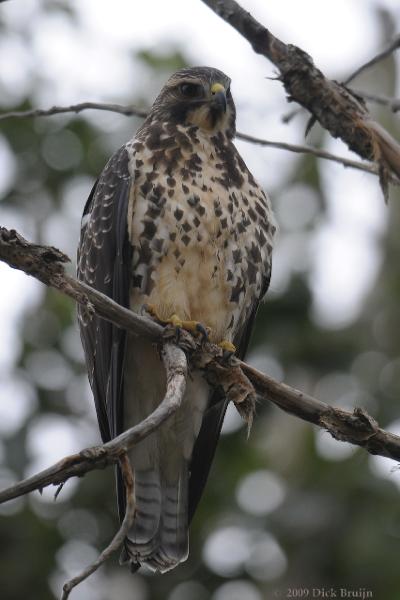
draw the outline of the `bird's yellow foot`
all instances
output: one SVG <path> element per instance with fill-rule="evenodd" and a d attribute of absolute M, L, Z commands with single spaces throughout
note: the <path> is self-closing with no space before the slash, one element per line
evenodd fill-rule
<path fill-rule="evenodd" d="M 172 325 L 178 329 L 183 329 L 195 335 L 196 334 L 200 335 L 204 340 L 208 340 L 208 336 L 210 330 L 201 323 L 197 321 L 193 320 L 183 320 L 176 314 L 171 315 L 168 319 L 164 319 L 159 316 L 156 307 L 153 305 L 145 305 L 145 310 L 153 317 L 163 325 Z"/>
<path fill-rule="evenodd" d="M 224 340 L 217 344 L 224 352 L 227 352 L 233 354 L 236 352 L 236 348 L 234 344 L 231 342 L 227 340 Z"/>

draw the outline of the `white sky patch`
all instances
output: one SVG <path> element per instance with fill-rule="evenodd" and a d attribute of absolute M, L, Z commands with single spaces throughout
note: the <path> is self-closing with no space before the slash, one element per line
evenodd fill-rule
<path fill-rule="evenodd" d="M 26 381 L 20 378 L 19 379 L 15 378 L 2 379 L 0 389 L 0 436 L 5 437 L 12 435 L 21 427 L 28 417 L 37 408 L 37 397 L 36 390 Z"/>
<path fill-rule="evenodd" d="M 5 31 L 2 31 L 0 42 L 0 84 L 2 87 L 2 93 L 0 97 L 0 105 L 5 107 L 21 100 L 25 94 L 29 93 L 30 85 L 30 78 L 32 74 L 33 64 L 32 57 L 26 45 L 22 45 L 20 39 L 16 34 Z M 20 13 L 25 12 L 20 10 Z"/>
<path fill-rule="evenodd" d="M 239 505 L 242 509 L 250 514 L 257 516 L 262 516 L 268 514 L 276 509 L 282 502 L 285 496 L 285 487 L 283 481 L 275 474 L 267 470 L 258 470 L 250 473 L 241 480 L 236 491 L 236 498 Z"/>
<path fill-rule="evenodd" d="M 346 168 L 328 161 L 322 161 L 321 166 L 321 175 L 325 189 L 327 193 L 329 202 L 329 211 L 332 219 L 339 225 L 347 224 L 362 228 L 369 233 L 381 234 L 384 229 L 388 218 L 388 213 L 379 184 L 378 178 L 363 172 Z M 358 161 L 359 157 L 347 149 L 343 142 L 328 137 L 325 146 L 328 151 Z"/>
<path fill-rule="evenodd" d="M 222 435 L 232 433 L 240 429 L 245 426 L 245 422 L 240 416 L 238 412 L 233 403 L 229 403 L 227 409 L 223 423 L 221 431 Z"/>
<path fill-rule="evenodd" d="M 10 191 L 11 187 L 14 182 L 16 171 L 16 162 L 7 140 L 4 136 L 0 135 L 0 163 L 1 167 L 0 172 L 0 198 L 8 192 Z"/>
<path fill-rule="evenodd" d="M 43 285 L 33 278 L 18 270 L 14 269 L 0 261 L 0 284 L 1 288 L 0 299 L 0 313 L 1 317 L 0 324 L 1 329 L 0 360 L 0 381 L 12 367 L 19 354 L 21 348 L 20 333 L 18 326 L 21 317 L 25 311 L 39 304 L 44 292 Z M 17 229 L 22 235 L 28 239 L 32 238 L 34 227 L 31 219 L 24 217 L 16 211 L 5 209 L 0 204 L 1 216 L 0 226 Z M 0 162 L 0 173 L 2 167 Z"/>
<path fill-rule="evenodd" d="M 16 513 L 21 510 L 26 502 L 26 498 L 24 495 L 23 497 L 19 497 L 0 505 L 0 515 L 11 515 Z M 16 483 L 17 477 L 12 471 L 6 468 L 0 468 L 0 489 L 6 489 L 10 487 Z"/>
<path fill-rule="evenodd" d="M 131 63 L 128 55 L 109 45 L 103 44 L 99 38 L 92 35 L 87 31 L 80 30 L 61 15 L 52 14 L 42 18 L 40 28 L 33 32 L 33 51 L 37 61 L 42 66 L 41 73 L 47 83 L 39 94 L 38 101 L 53 103 L 57 102 L 62 103 L 76 101 L 85 97 L 89 100 L 102 94 L 107 94 L 112 97 L 112 90 L 116 89 L 120 93 L 128 93 L 133 86 Z"/>
<path fill-rule="evenodd" d="M 11 2 L 5 6 L 5 10 L 2 10 L 2 18 L 7 26 L 21 31 L 24 27 L 28 27 L 32 25 L 32 20 L 34 19 L 38 9 L 38 4 L 37 0 L 24 0 L 24 10 L 21 10 L 21 4 Z"/>
<path fill-rule="evenodd" d="M 337 461 L 344 460 L 352 456 L 357 451 L 357 447 L 349 443 L 336 440 L 326 431 L 320 430 L 315 432 L 315 441 L 318 454 L 323 458 L 330 461 Z"/>
<path fill-rule="evenodd" d="M 332 74 L 345 67 L 350 70 L 369 58 L 371 49 L 378 41 L 376 25 L 369 3 L 364 0 L 335 0 L 335 2 L 321 2 L 321 0 L 307 0 L 303 2 L 296 0 L 281 0 L 277 3 L 270 3 L 257 0 L 246 0 L 242 5 L 284 42 L 298 45 L 312 56 L 318 67 Z M 338 43 L 338 32 L 340 32 L 340 43 Z M 367 38 L 368 44 L 364 43 Z"/>
<path fill-rule="evenodd" d="M 390 481 L 397 485 L 400 491 L 400 470 L 399 465 L 393 462 L 393 460 L 385 457 L 377 456 L 369 456 L 369 465 L 372 472 L 375 476 L 381 477 Z M 385 427 L 385 430 L 398 436 L 400 435 L 400 420 L 396 420 Z"/>
<path fill-rule="evenodd" d="M 320 230 L 314 245 L 314 251 L 317 258 L 314 270 L 311 277 L 311 286 L 314 293 L 313 317 L 318 324 L 325 327 L 334 329 L 347 326 L 358 316 L 361 304 L 374 281 L 380 264 L 379 254 L 373 246 L 371 239 L 364 234 L 349 226 L 339 228 L 329 223 Z"/>
<path fill-rule="evenodd" d="M 273 535 L 266 531 L 253 536 L 255 537 L 250 556 L 246 563 L 246 571 L 255 579 L 261 581 L 271 581 L 281 576 L 285 571 L 287 567 L 287 559 L 281 547 Z"/>
<path fill-rule="evenodd" d="M 0 375 L 8 370 L 14 363 L 20 351 L 20 333 L 17 329 L 17 325 L 22 314 L 27 308 L 36 304 L 42 296 L 41 284 L 32 278 L 28 278 L 25 273 L 12 269 L 5 264 L 0 262 L 0 277 L 1 285 L 0 304 L 1 326 L 1 335 L 2 343 L 0 347 Z"/>
<path fill-rule="evenodd" d="M 231 526 L 218 529 L 210 534 L 206 540 L 203 550 L 203 557 L 204 561 L 211 570 L 221 576 L 226 577 L 231 577 L 240 573 L 243 565 L 249 558 L 251 551 L 251 536 L 250 532 L 243 528 L 236 526 Z"/>
<path fill-rule="evenodd" d="M 245 580 L 233 580 L 218 587 L 211 597 L 211 600 L 262 600 L 262 596 L 260 592 L 254 584 Z"/>
<path fill-rule="evenodd" d="M 379 236 L 384 232 L 388 217 L 388 212 L 376 178 L 326 162 L 321 166 L 321 173 L 328 202 L 328 220 L 320 229 L 314 243 L 314 267 L 311 277 L 311 284 L 314 295 L 313 315 L 317 322 L 323 326 L 336 328 L 350 323 L 357 317 L 361 304 L 374 282 L 380 265 L 380 255 L 378 247 Z M 330 140 L 327 145 L 329 150 L 353 157 L 355 156 L 345 149 L 343 143 Z"/>
<path fill-rule="evenodd" d="M 81 21 L 88 32 L 116 45 L 160 47 L 163 42 L 171 44 L 171 40 L 178 40 L 196 57 L 208 59 L 221 68 L 234 68 L 241 71 L 248 82 L 254 63 L 264 66 L 264 71 L 271 68 L 262 57 L 255 56 L 248 42 L 220 19 L 208 7 L 196 0 L 191 0 L 182 4 L 182 0 L 149 0 L 141 5 L 139 14 L 135 5 L 124 0 L 116 0 L 112 4 L 93 0 L 87 0 L 83 3 L 75 0 L 74 3 L 81 17 Z M 285 41 L 297 44 L 314 56 L 321 68 L 336 70 L 338 65 L 355 66 L 367 58 L 369 50 L 377 41 L 377 34 L 370 4 L 362 0 L 357 0 L 350 3 L 346 0 L 323 3 L 319 0 L 309 0 L 300 3 L 296 0 L 282 0 L 278 3 L 266 3 L 261 0 L 243 0 L 240 4 Z M 337 36 L 340 30 L 340 45 Z"/>
<path fill-rule="evenodd" d="M 27 454 L 31 459 L 25 470 L 24 477 L 28 477 L 51 465 L 62 458 L 94 443 L 93 431 L 90 426 L 82 420 L 73 421 L 55 413 L 45 413 L 31 421 L 27 436 L 26 448 Z M 67 499 L 74 493 L 79 481 L 73 478 L 65 484 L 58 501 L 63 501 Z M 35 496 L 34 502 L 53 502 L 55 489 L 51 486 L 44 489 L 41 497 Z"/>

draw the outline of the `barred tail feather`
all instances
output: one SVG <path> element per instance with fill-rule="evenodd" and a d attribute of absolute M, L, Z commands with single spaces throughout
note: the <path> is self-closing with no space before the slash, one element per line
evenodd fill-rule
<path fill-rule="evenodd" d="M 164 573 L 186 559 L 188 555 L 188 469 L 186 461 L 178 470 L 176 480 L 161 483 L 158 471 L 140 471 L 135 473 L 136 500 L 137 504 L 136 516 L 125 543 L 125 554 L 124 559 L 135 565 L 144 564 L 155 572 Z"/>
<path fill-rule="evenodd" d="M 129 456 L 135 479 L 136 513 L 134 521 L 125 541 L 125 546 L 121 560 L 130 563 L 133 570 L 144 564 L 154 571 L 162 573 L 173 568 L 188 557 L 188 516 L 189 466 L 195 441 L 200 429 L 203 415 L 207 405 L 209 392 L 208 384 L 198 373 L 188 382 L 182 405 L 174 416 L 129 451 Z M 166 384 L 165 371 L 155 349 L 150 341 L 132 337 L 128 339 L 126 362 L 129 367 L 124 372 L 124 427 L 128 428 L 140 422 L 158 407 L 164 396 Z M 120 501 L 120 517 L 124 516 L 124 503 Z M 125 492 L 120 481 L 120 496 Z"/>
<path fill-rule="evenodd" d="M 129 532 L 129 537 L 135 545 L 148 545 L 158 532 L 160 520 L 162 502 L 161 485 L 158 471 L 153 470 L 139 471 L 135 471 L 135 498 L 136 506 L 134 523 Z"/>

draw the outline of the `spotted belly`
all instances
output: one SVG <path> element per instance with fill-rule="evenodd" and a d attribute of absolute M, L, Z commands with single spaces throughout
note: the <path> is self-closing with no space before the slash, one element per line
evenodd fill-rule
<path fill-rule="evenodd" d="M 234 333 L 229 326 L 234 320 L 233 314 L 237 308 L 230 300 L 231 290 L 228 278 L 228 267 L 229 263 L 223 250 L 224 240 L 220 244 L 216 238 L 218 232 L 208 223 L 211 234 L 204 224 L 193 231 L 185 230 L 171 222 L 168 239 L 163 245 L 164 253 L 155 252 L 147 265 L 137 262 L 133 282 L 140 283 L 140 287 L 133 284 L 131 294 L 131 308 L 138 311 L 146 303 L 153 305 L 161 318 L 168 319 L 173 313 L 185 320 L 197 320 L 211 329 L 210 338 L 216 342 L 233 337 Z M 140 260 L 140 250 L 136 250 L 136 261 Z"/>
<path fill-rule="evenodd" d="M 229 328 L 229 323 L 232 317 L 232 307 L 229 301 L 230 293 L 226 279 L 225 260 L 218 258 L 213 249 L 191 248 L 179 255 L 182 265 L 177 263 L 172 247 L 172 252 L 167 254 L 160 263 L 155 274 L 155 284 L 147 300 L 151 304 L 155 305 L 160 316 L 165 319 L 175 313 L 182 319 L 199 321 L 211 329 L 210 338 L 216 342 L 226 338 Z"/>
<path fill-rule="evenodd" d="M 160 170 L 152 155 L 141 150 L 140 169 L 131 168 L 136 177 L 130 213 L 128 217 L 130 241 L 133 247 L 131 298 L 131 308 L 138 312 L 145 303 L 153 305 L 161 318 L 167 319 L 176 313 L 181 319 L 199 321 L 211 329 L 211 341 L 233 340 L 262 294 L 263 284 L 270 268 L 271 243 L 274 227 L 269 217 L 270 207 L 268 199 L 246 170 L 240 189 L 229 186 L 221 175 L 220 164 L 214 164 L 211 156 L 199 151 L 196 159 L 207 166 L 190 171 L 184 166 L 175 169 L 183 177 L 171 176 L 166 168 Z M 184 156 L 184 165 L 191 161 Z"/>

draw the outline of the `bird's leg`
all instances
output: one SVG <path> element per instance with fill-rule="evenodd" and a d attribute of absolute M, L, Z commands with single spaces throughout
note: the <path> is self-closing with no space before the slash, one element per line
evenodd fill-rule
<path fill-rule="evenodd" d="M 153 305 L 146 304 L 144 308 L 147 312 L 161 324 L 166 325 L 170 324 L 171 325 L 178 329 L 184 329 L 194 335 L 200 335 L 205 341 L 208 340 L 210 329 L 198 321 L 192 320 L 185 320 L 180 318 L 177 314 L 173 314 L 167 319 L 161 318 L 158 313 L 157 308 Z"/>
<path fill-rule="evenodd" d="M 233 354 L 236 352 L 236 348 L 234 344 L 231 342 L 227 340 L 223 340 L 217 344 L 223 351 L 229 353 L 229 354 Z"/>

